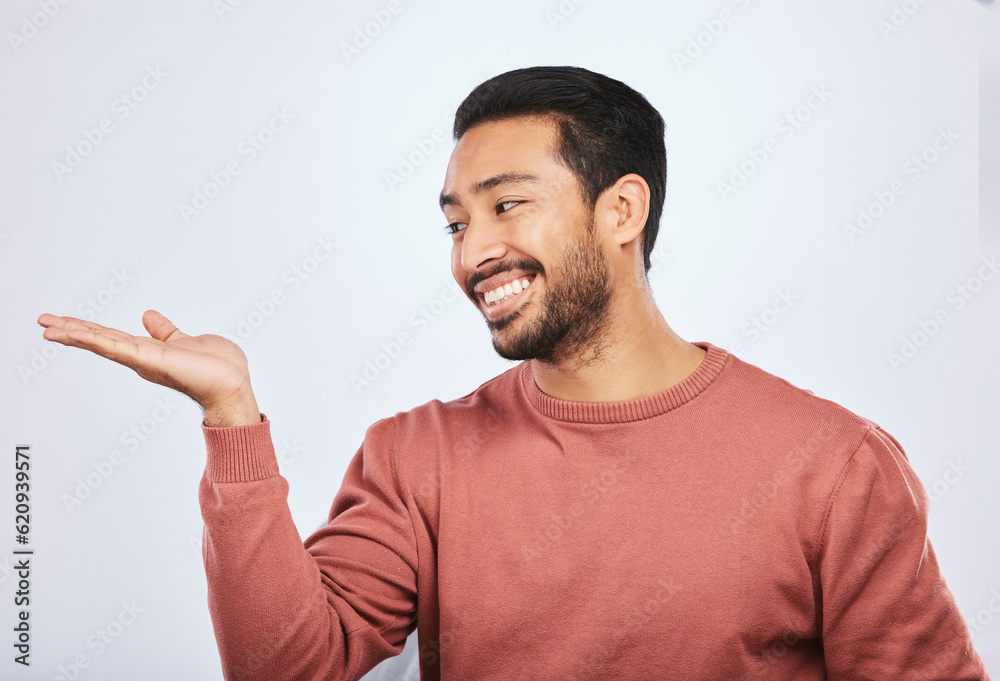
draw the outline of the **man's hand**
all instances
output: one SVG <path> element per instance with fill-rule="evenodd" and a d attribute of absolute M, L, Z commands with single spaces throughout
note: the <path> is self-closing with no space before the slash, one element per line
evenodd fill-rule
<path fill-rule="evenodd" d="M 205 410 L 205 425 L 220 427 L 260 423 L 260 412 L 251 388 L 246 356 L 235 343 L 216 335 L 189 336 L 181 332 L 165 317 L 152 309 L 144 313 L 142 322 L 151 337 L 133 336 L 121 331 L 71 317 L 60 317 L 43 313 L 36 322 L 45 328 L 43 338 L 70 346 L 83 348 L 132 369 L 144 379 L 176 390 L 194 399 Z"/>

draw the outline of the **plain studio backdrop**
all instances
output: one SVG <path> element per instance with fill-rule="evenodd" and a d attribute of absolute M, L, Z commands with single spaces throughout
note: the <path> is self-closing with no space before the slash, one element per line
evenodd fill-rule
<path fill-rule="evenodd" d="M 159 309 L 188 334 L 225 333 L 245 348 L 260 408 L 269 416 L 294 519 L 303 538 L 323 524 L 346 467 L 371 422 L 432 400 L 461 397 L 512 365 L 494 354 L 483 316 L 451 285 L 450 244 L 437 203 L 450 153 L 452 112 L 476 83 L 506 70 L 533 65 L 580 65 L 622 80 L 646 95 L 667 120 L 668 190 L 650 283 L 665 318 L 688 341 L 706 340 L 876 422 L 899 439 L 931 498 L 929 534 L 947 581 L 993 677 L 1000 677 L 1000 422 L 998 140 L 1000 113 L 1000 10 L 976 0 L 850 0 L 834 3 L 752 0 L 672 3 L 551 0 L 544 2 L 380 1 L 326 4 L 227 0 L 161 3 L 8 0 L 1 9 L 0 273 L 3 283 L 0 534 L 0 677 L 7 679 L 222 679 L 206 601 L 197 492 L 206 454 L 195 403 L 88 352 L 44 341 L 35 320 L 41 312 L 76 316 L 139 334 L 144 310 Z M 15 445 L 31 446 L 31 667 L 14 663 Z M 416 678 L 416 633 L 402 654 L 376 668 L 367 679 Z"/>

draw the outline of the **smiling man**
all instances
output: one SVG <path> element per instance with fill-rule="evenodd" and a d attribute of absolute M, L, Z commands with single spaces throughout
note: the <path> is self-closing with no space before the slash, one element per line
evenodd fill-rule
<path fill-rule="evenodd" d="M 576 401 L 620 401 L 636 394 L 649 394 L 690 374 L 705 357 L 705 350 L 683 341 L 671 330 L 656 307 L 645 277 L 664 199 L 666 172 L 663 120 L 640 94 L 611 78 L 587 83 L 582 70 L 520 70 L 504 76 L 505 93 L 488 95 L 488 84 L 473 93 L 457 112 L 454 133 L 458 141 L 449 164 L 440 201 L 453 237 L 452 274 L 486 318 L 497 354 L 509 360 L 532 360 L 535 381 L 548 394 Z M 610 106 L 618 106 L 621 121 L 616 128 L 609 125 Z M 594 99 L 595 91 L 598 83 L 605 88 L 604 101 Z M 559 78 L 564 80 L 562 93 L 550 89 Z M 577 88 L 568 87 L 575 76 Z"/>
<path fill-rule="evenodd" d="M 301 543 L 290 515 L 266 417 L 259 412 L 240 348 L 217 336 L 187 336 L 153 310 L 142 317 L 150 337 L 137 337 L 73 318 L 42 315 L 45 338 L 96 352 L 190 396 L 203 406 L 208 461 L 200 489 L 210 609 L 225 673 L 228 679 L 357 679 L 385 658 L 401 653 L 407 636 L 418 629 L 421 679 L 986 679 L 985 672 L 927 538 L 928 496 L 897 441 L 877 424 L 736 358 L 709 342 L 688 343 L 672 331 L 653 301 L 647 278 L 667 181 L 663 120 L 644 97 L 619 81 L 577 67 L 541 67 L 508 72 L 477 86 L 456 112 L 454 149 L 439 199 L 452 237 L 452 274 L 485 319 L 497 354 L 519 363 L 456 401 L 435 400 L 370 425 L 334 499 L 327 525 Z"/>

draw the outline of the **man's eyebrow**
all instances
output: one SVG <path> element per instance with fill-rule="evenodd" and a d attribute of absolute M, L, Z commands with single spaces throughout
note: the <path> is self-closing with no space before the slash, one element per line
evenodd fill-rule
<path fill-rule="evenodd" d="M 503 185 L 520 183 L 525 184 L 535 184 L 539 182 L 538 177 L 527 173 L 517 172 L 512 171 L 500 173 L 482 180 L 474 185 L 471 190 L 471 194 L 474 196 L 499 186 Z M 439 199 L 439 205 L 442 210 L 448 205 L 454 205 L 459 203 L 457 198 L 452 194 L 442 194 Z"/>

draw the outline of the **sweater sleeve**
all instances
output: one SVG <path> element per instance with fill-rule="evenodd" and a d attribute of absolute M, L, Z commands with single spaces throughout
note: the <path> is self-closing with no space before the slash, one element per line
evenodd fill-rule
<path fill-rule="evenodd" d="M 208 603 L 226 680 L 358 679 L 383 660 L 402 652 L 406 638 L 416 628 L 416 546 L 409 513 L 398 492 L 392 449 L 393 420 L 384 418 L 368 428 L 363 443 L 349 464 L 341 488 L 336 495 L 327 525 L 302 543 L 287 505 L 288 483 L 279 473 L 266 415 L 259 424 L 219 428 L 202 425 L 209 460 L 198 491 L 204 522 L 203 551 L 208 587 Z"/>
<path fill-rule="evenodd" d="M 871 427 L 845 466 L 827 504 L 822 533 L 823 543 L 819 560 L 821 604 L 821 638 L 830 681 L 869 679 L 884 679 L 932 681 L 979 681 L 988 678 L 956 603 L 945 582 L 927 535 L 928 495 L 897 441 L 878 426 Z"/>

